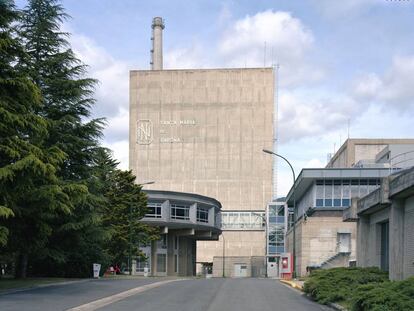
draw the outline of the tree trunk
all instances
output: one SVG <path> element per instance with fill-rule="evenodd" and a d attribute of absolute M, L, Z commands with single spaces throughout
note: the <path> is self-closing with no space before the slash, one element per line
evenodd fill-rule
<path fill-rule="evenodd" d="M 16 278 L 26 278 L 27 274 L 28 258 L 28 254 L 26 253 L 20 253 L 18 260 L 16 272 Z"/>

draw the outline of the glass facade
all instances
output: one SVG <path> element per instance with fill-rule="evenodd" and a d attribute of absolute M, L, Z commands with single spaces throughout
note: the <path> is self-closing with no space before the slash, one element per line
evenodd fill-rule
<path fill-rule="evenodd" d="M 286 212 L 287 209 L 284 203 L 278 202 L 274 203 L 268 205 L 268 214 L 267 221 L 268 225 L 267 230 L 267 238 L 268 244 L 267 246 L 268 250 L 267 255 L 273 255 L 285 252 L 285 237 L 286 221 L 287 217 Z"/>
<path fill-rule="evenodd" d="M 351 198 L 365 196 L 380 186 L 380 179 L 364 179 L 342 180 L 331 180 L 327 179 L 325 180 L 316 180 L 315 203 L 315 207 L 346 207 L 350 206 Z"/>
<path fill-rule="evenodd" d="M 244 230 L 248 229 L 253 230 L 265 230 L 265 212 L 256 212 L 234 211 L 229 212 L 221 212 L 221 226 L 222 230 Z"/>

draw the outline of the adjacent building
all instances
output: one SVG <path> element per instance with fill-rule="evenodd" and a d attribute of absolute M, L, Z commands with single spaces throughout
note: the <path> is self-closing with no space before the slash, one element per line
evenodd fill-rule
<path fill-rule="evenodd" d="M 296 237 L 295 252 L 296 274 L 303 277 L 312 268 L 329 268 L 339 266 L 347 266 L 356 260 L 356 224 L 352 222 L 343 222 L 343 210 L 349 207 L 352 199 L 366 195 L 379 187 L 381 178 L 389 175 L 389 169 L 385 168 L 322 168 L 320 169 L 303 169 L 296 180 L 295 184 L 287 195 L 286 201 L 289 207 L 293 209 L 293 203 L 296 199 L 295 220 L 295 233 Z M 289 229 L 286 236 L 287 251 L 294 254 L 293 240 L 293 224 Z"/>
<path fill-rule="evenodd" d="M 222 227 L 223 233 L 218 242 L 197 242 L 197 260 L 200 272 L 214 263 L 214 271 L 223 271 L 223 256 L 226 276 L 235 274 L 236 265 L 243 271 L 244 264 L 258 257 L 264 262 L 266 239 L 263 219 L 266 205 L 272 198 L 272 171 L 273 159 L 263 154 L 262 148 L 272 149 L 274 142 L 274 94 L 275 76 L 272 68 L 162 70 L 162 30 L 164 26 L 162 19 L 155 18 L 153 22 L 153 33 L 152 70 L 134 70 L 130 72 L 130 108 L 129 167 L 137 177 L 137 183 L 156 182 L 144 188 L 197 194 L 217 199 L 222 205 Z M 235 257 L 235 265 L 225 257 Z"/>
<path fill-rule="evenodd" d="M 298 276 L 304 275 L 314 268 L 327 268 L 353 265 L 358 262 L 357 256 L 365 256 L 362 265 L 369 265 L 374 262 L 379 265 L 378 261 L 372 261 L 372 251 L 382 255 L 384 268 L 388 263 L 384 261 L 389 256 L 378 249 L 372 250 L 373 244 L 368 242 L 366 234 L 367 226 L 358 239 L 371 245 L 357 243 L 357 229 L 356 220 L 358 219 L 360 227 L 367 218 L 358 218 L 356 212 L 356 206 L 367 206 L 372 203 L 370 197 L 379 195 L 380 186 L 389 175 L 414 165 L 414 139 L 348 139 L 341 147 L 336 154 L 332 156 L 326 168 L 320 169 L 303 169 L 296 180 L 295 185 L 291 188 L 286 200 L 289 208 L 293 209 L 293 203 L 296 198 L 295 225 L 291 225 L 286 235 L 287 251 L 295 254 L 296 270 Z M 381 226 L 374 225 L 378 239 L 383 229 L 383 238 L 388 237 L 388 228 L 383 214 L 383 219 L 376 214 L 368 222 L 383 225 Z M 381 204 L 373 203 L 373 209 L 367 209 L 366 213 L 372 213 L 378 209 Z M 371 249 L 371 255 L 361 255 L 364 248 Z M 295 233 L 297 243 L 293 244 L 293 237 Z M 365 198 L 357 203 L 361 197 Z"/>
<path fill-rule="evenodd" d="M 385 271 L 389 271 L 389 276 L 391 280 L 399 280 L 414 276 L 414 168 L 398 172 L 383 179 L 381 187 L 359 200 L 355 211 L 357 223 L 357 265 L 362 267 L 377 266 Z"/>
<path fill-rule="evenodd" d="M 195 275 L 196 267 L 196 241 L 217 240 L 221 231 L 220 214 L 221 204 L 215 199 L 201 195 L 178 192 L 151 190 L 146 190 L 149 212 L 142 220 L 142 222 L 160 228 L 161 236 L 160 240 L 152 242 L 148 245 L 141 245 L 141 249 L 145 255 L 146 259 L 137 259 L 134 274 L 142 274 L 147 273 L 153 276 L 191 276 Z"/>
<path fill-rule="evenodd" d="M 345 142 L 335 154 L 331 156 L 329 161 L 326 167 L 328 168 L 373 167 L 379 167 L 381 164 L 385 167 L 397 168 L 410 166 L 414 165 L 414 139 L 347 139 Z"/>

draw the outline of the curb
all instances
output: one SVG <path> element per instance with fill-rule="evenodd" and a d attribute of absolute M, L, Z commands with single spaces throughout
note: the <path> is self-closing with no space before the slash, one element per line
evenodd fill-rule
<path fill-rule="evenodd" d="M 283 283 L 301 291 L 302 291 L 303 287 L 303 286 L 295 282 L 290 280 L 285 280 L 282 279 L 278 280 L 282 283 Z"/>
<path fill-rule="evenodd" d="M 0 291 L 0 296 L 1 296 L 14 293 L 27 291 L 39 288 L 43 288 L 52 287 L 60 285 L 67 285 L 71 284 L 88 282 L 93 280 L 95 279 L 82 279 L 84 280 L 66 281 L 53 283 L 34 285 L 26 287 L 17 288 L 6 290 L 8 289 Z"/>
<path fill-rule="evenodd" d="M 334 303 L 328 303 L 328 307 L 329 306 L 335 310 L 342 311 L 347 311 L 349 310 L 344 307 L 338 304 Z"/>

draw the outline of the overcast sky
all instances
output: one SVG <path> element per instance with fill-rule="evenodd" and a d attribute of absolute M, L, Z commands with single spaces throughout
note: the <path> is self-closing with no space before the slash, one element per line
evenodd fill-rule
<path fill-rule="evenodd" d="M 63 5 L 72 17 L 63 27 L 72 34 L 70 41 L 81 59 L 90 66 L 90 76 L 101 80 L 96 92 L 97 103 L 93 115 L 107 118 L 108 124 L 103 143 L 112 149 L 122 168 L 128 168 L 128 71 L 132 69 L 149 69 L 151 25 L 152 16 L 160 16 L 165 19 L 164 42 L 164 68 L 256 67 L 264 65 L 264 42 L 266 42 L 266 66 L 279 63 L 279 137 L 278 152 L 291 160 L 297 174 L 305 167 L 321 167 L 326 164 L 327 154 L 338 148 L 348 136 L 348 119 L 350 123 L 350 138 L 414 138 L 414 0 L 307 0 L 266 1 L 258 0 L 219 1 L 211 0 L 162 1 L 118 0 L 63 0 Z M 291 185 L 291 173 L 285 163 L 279 162 L 278 195 L 285 195 Z M 18 7 L 22 7 L 26 1 L 17 0 Z"/>

